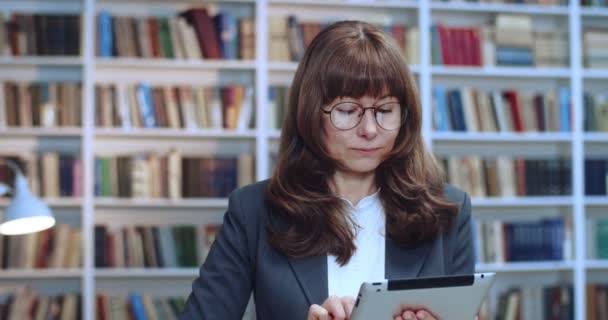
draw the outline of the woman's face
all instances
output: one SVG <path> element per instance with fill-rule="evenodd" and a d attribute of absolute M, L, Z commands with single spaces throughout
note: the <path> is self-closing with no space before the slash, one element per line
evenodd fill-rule
<path fill-rule="evenodd" d="M 323 119 L 324 143 L 331 156 L 341 162 L 350 173 L 369 173 L 375 171 L 385 157 L 393 148 L 399 129 L 387 130 L 379 126 L 374 115 L 373 109 L 365 109 L 360 122 L 354 128 L 346 130 L 337 129 L 330 120 L 330 114 L 324 113 Z M 390 112 L 396 112 L 400 114 L 400 109 L 396 110 L 389 108 L 398 104 L 398 99 L 394 97 L 375 98 L 368 96 L 364 96 L 359 99 L 344 97 L 336 99 L 322 109 L 327 112 L 339 103 L 354 102 L 366 108 L 373 107 L 381 107 L 379 117 L 389 117 Z M 349 104 L 340 104 L 348 108 L 342 110 L 342 115 L 346 115 L 349 111 Z"/>

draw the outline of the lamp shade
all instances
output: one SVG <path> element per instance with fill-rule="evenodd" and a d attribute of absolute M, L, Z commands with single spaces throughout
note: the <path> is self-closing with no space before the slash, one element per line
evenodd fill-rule
<path fill-rule="evenodd" d="M 15 179 L 13 197 L 12 201 L 6 209 L 2 218 L 2 223 L 0 226 L 0 234 L 9 235 L 14 235 L 37 232 L 50 228 L 55 225 L 55 219 L 51 211 L 47 205 L 31 193 L 28 188 L 26 179 L 21 173 L 17 173 Z"/>

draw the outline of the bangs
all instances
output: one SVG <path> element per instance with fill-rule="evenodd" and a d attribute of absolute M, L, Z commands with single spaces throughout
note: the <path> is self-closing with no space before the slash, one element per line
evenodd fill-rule
<path fill-rule="evenodd" d="M 327 68 L 322 68 L 320 72 L 320 83 L 324 106 L 339 97 L 346 97 L 359 98 L 366 95 L 373 97 L 395 96 L 402 102 L 406 99 L 405 95 L 406 81 L 406 70 L 401 68 L 406 68 L 405 60 L 398 61 L 402 56 L 395 57 L 375 48 L 371 40 L 360 41 L 353 47 L 343 47 L 333 52 L 326 64 Z"/>

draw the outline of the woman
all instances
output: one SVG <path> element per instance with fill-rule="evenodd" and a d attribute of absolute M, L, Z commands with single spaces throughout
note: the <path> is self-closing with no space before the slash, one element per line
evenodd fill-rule
<path fill-rule="evenodd" d="M 312 41 L 297 69 L 290 92 L 287 115 L 283 126 L 275 173 L 272 178 L 240 189 L 231 194 L 223 225 L 197 278 L 180 319 L 240 319 L 253 290 L 258 319 L 348 319 L 361 282 L 383 279 L 462 274 L 474 273 L 474 264 L 470 217 L 470 199 L 464 192 L 444 184 L 444 176 L 434 159 L 425 149 L 421 133 L 421 109 L 414 81 L 397 46 L 391 38 L 378 28 L 364 22 L 346 21 L 328 26 Z M 433 319 L 432 310 L 403 310 L 395 319 Z"/>

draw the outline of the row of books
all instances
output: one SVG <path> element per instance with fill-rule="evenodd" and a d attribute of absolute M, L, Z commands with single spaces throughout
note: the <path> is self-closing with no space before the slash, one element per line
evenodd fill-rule
<path fill-rule="evenodd" d="M 134 292 L 127 295 L 113 295 L 102 293 L 97 294 L 96 299 L 96 320 L 142 320 L 149 319 L 176 320 L 185 306 L 186 298 L 182 297 L 153 297 L 147 294 Z"/>
<path fill-rule="evenodd" d="M 184 198 L 215 197 L 227 197 L 234 189 L 254 182 L 254 160 L 252 154 L 243 154 L 231 157 L 215 157 L 185 156 L 176 151 L 171 151 L 168 155 L 153 154 L 142 154 L 108 157 L 98 157 L 95 161 L 95 195 L 102 197 L 157 198 L 179 199 Z"/>
<path fill-rule="evenodd" d="M 40 320 L 44 320 L 48 319 L 57 320 L 70 320 L 82 318 L 82 298 L 80 294 L 73 293 L 69 293 L 58 295 L 39 295 L 30 287 L 19 287 L 3 293 L 0 297 L 0 319 L 17 320 L 25 319 Z"/>
<path fill-rule="evenodd" d="M 581 5 L 586 6 L 601 6 L 605 7 L 608 6 L 608 1 L 606 0 L 580 0 Z"/>
<path fill-rule="evenodd" d="M 213 15 L 204 7 L 196 7 L 181 12 L 175 17 L 130 16 L 114 15 L 105 10 L 98 12 L 97 23 L 97 55 L 101 57 L 129 57 L 179 59 L 238 59 L 255 60 L 255 20 L 251 18 L 238 18 L 226 10 Z"/>
<path fill-rule="evenodd" d="M 58 224 L 52 228 L 39 232 L 22 235 L 12 236 L 4 236 L 0 235 L 0 267 L 3 269 L 42 269 L 79 268 L 81 265 L 82 251 L 81 244 L 81 230 L 64 224 Z"/>
<path fill-rule="evenodd" d="M 42 153 L 4 154 L 0 157 L 11 160 L 18 165 L 28 181 L 28 186 L 34 194 L 47 198 L 70 197 L 80 197 L 82 194 L 82 160 L 76 156 L 69 154 L 61 154 L 57 152 L 44 152 Z M 0 166 L 0 181 L 13 186 L 14 180 L 14 173 L 7 166 Z"/>
<path fill-rule="evenodd" d="M 592 29 L 588 29 L 583 32 L 583 57 L 585 66 L 591 68 L 608 68 L 608 49 L 606 45 L 608 42 L 608 28 L 601 29 L 596 28 Z"/>
<path fill-rule="evenodd" d="M 586 287 L 586 309 L 587 313 L 586 320 L 608 320 L 608 285 L 604 283 L 600 284 L 588 284 Z"/>
<path fill-rule="evenodd" d="M 306 48 L 308 47 L 314 38 L 321 30 L 335 21 L 298 21 L 297 17 L 293 15 L 287 16 L 271 16 L 269 19 L 269 47 L 268 49 L 270 61 L 298 61 L 302 58 Z M 380 25 L 383 29 L 395 39 L 405 57 L 409 64 L 420 64 L 419 51 L 419 33 L 417 27 L 396 23 Z"/>
<path fill-rule="evenodd" d="M 7 20 L 0 11 L 0 55 L 11 55 L 15 56 L 36 55 L 69 55 L 76 56 L 80 55 L 80 36 L 81 22 L 80 16 L 76 15 L 54 14 L 32 14 L 17 12 L 13 12 Z"/>
<path fill-rule="evenodd" d="M 585 195 L 608 195 L 608 159 L 606 158 L 601 159 L 597 158 L 586 158 L 585 161 L 584 173 L 585 181 Z"/>
<path fill-rule="evenodd" d="M 526 15 L 504 14 L 497 14 L 494 26 L 489 25 L 465 27 L 461 26 L 447 26 L 442 23 L 434 24 L 431 28 L 431 60 L 434 65 L 453 65 L 476 66 L 490 65 L 509 66 L 563 66 L 568 65 L 568 50 L 567 35 L 557 31 L 546 31 L 534 30 L 531 17 Z"/>
<path fill-rule="evenodd" d="M 447 175 L 449 183 L 460 187 L 469 192 L 472 197 L 500 197 L 570 195 L 572 191 L 572 179 L 571 160 L 562 158 L 550 159 L 534 159 L 512 158 L 505 156 L 501 156 L 494 158 L 483 158 L 476 156 L 458 157 L 439 158 Z"/>
<path fill-rule="evenodd" d="M 569 132 L 571 128 L 571 113 L 570 94 L 568 88 L 561 88 L 557 91 L 537 92 L 509 90 L 503 91 L 482 91 L 470 88 L 463 88 L 447 89 L 440 85 L 434 86 L 433 101 L 434 114 L 433 116 L 434 128 L 438 131 L 498 132 Z"/>
<path fill-rule="evenodd" d="M 539 5 L 562 5 L 567 4 L 567 0 L 467 0 L 468 2 L 479 3 L 492 3 L 513 4 Z M 461 2 L 461 0 L 435 0 L 433 1 L 448 2 Z"/>
<path fill-rule="evenodd" d="M 584 108 L 585 112 L 584 125 L 584 130 L 590 132 L 608 132 L 608 96 L 605 94 L 597 94 L 585 93 L 584 98 Z"/>
<path fill-rule="evenodd" d="M 24 128 L 39 127 L 77 127 L 82 125 L 82 113 L 81 84 L 76 82 L 25 82 L 5 81 L 0 89 L 0 127 L 20 127 Z"/>
<path fill-rule="evenodd" d="M 586 219 L 586 240 L 587 246 L 586 248 L 587 252 L 586 254 L 588 259 L 608 259 L 608 219 L 604 218 L 597 219 Z"/>
<path fill-rule="evenodd" d="M 184 128 L 191 130 L 208 128 L 221 129 L 236 129 L 243 130 L 253 127 L 254 102 L 253 88 L 244 86 L 233 85 L 218 87 L 189 86 L 185 85 L 169 86 L 153 85 L 143 82 L 137 84 L 121 87 L 111 84 L 97 84 L 95 91 L 96 117 L 96 126 L 101 127 L 147 128 Z"/>
<path fill-rule="evenodd" d="M 558 261 L 571 259 L 572 237 L 569 225 L 562 216 L 553 218 L 546 218 L 536 221 L 506 222 L 497 220 L 493 221 L 475 220 L 473 230 L 475 242 L 476 260 L 481 263 L 498 263 L 528 261 Z"/>
<path fill-rule="evenodd" d="M 136 225 L 121 227 L 111 227 L 103 225 L 95 225 L 95 266 L 99 268 L 176 268 L 197 267 L 203 262 L 210 247 L 214 240 L 218 225 L 210 225 L 196 226 L 192 225 L 162 226 Z"/>
<path fill-rule="evenodd" d="M 270 86 L 268 90 L 268 109 L 267 124 L 267 128 L 271 130 L 274 129 L 280 129 L 286 115 L 289 97 L 289 86 Z"/>
<path fill-rule="evenodd" d="M 574 294 L 572 285 L 561 284 L 563 285 L 513 287 L 499 293 L 492 306 L 488 303 L 483 304 L 477 320 L 574 320 Z"/>

